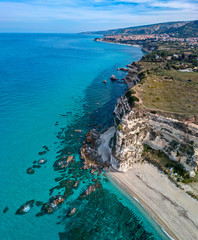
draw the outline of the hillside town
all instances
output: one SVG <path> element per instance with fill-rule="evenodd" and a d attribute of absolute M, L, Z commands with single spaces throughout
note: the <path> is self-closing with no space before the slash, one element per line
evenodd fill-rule
<path fill-rule="evenodd" d="M 115 41 L 143 41 L 148 40 L 166 42 L 178 42 L 176 41 L 187 43 L 190 45 L 198 45 L 198 37 L 180 38 L 169 36 L 169 34 L 165 34 L 167 33 L 163 34 L 152 34 L 134 35 L 108 35 L 104 36 L 104 41 L 114 40 Z"/>

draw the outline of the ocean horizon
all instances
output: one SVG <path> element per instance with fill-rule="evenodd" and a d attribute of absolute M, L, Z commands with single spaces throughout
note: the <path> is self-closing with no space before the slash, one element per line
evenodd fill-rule
<path fill-rule="evenodd" d="M 122 80 L 126 73 L 117 70 L 117 68 L 124 67 L 134 61 L 138 61 L 144 54 L 139 47 L 111 44 L 93 41 L 94 36 L 77 34 L 55 33 L 0 33 L 0 113 L 1 139 L 0 145 L 1 151 L 0 171 L 1 181 L 0 193 L 2 197 L 0 201 L 1 210 L 0 215 L 1 223 L 0 238 L 4 240 L 21 239 L 35 240 L 82 239 L 149 239 L 164 240 L 169 238 L 138 202 L 110 181 L 105 172 L 97 172 L 93 173 L 88 169 L 83 169 L 80 157 L 80 149 L 88 131 L 96 127 L 98 131 L 103 131 L 113 125 L 113 112 L 117 99 L 126 92 L 127 87 Z M 54 196 L 61 196 L 65 198 L 64 203 L 50 214 L 43 213 L 43 205 L 52 201 Z M 15 215 L 16 211 L 29 200 L 34 200 L 33 208 L 24 215 Z M 57 169 L 57 165 L 66 157 L 73 155 L 75 159 L 64 169 Z M 82 197 L 87 188 L 95 183 L 99 189 L 85 198 Z M 119 78 L 120 82 L 112 82 L 110 78 L 112 74 Z M 38 161 L 43 158 L 48 161 L 44 164 L 38 165 Z M 69 217 L 70 211 L 75 208 L 77 213 Z M 72 189 L 71 184 L 78 182 L 78 187 Z M 26 173 L 28 168 L 34 170 L 33 174 Z M 2 211 L 7 207 L 6 214 Z M 106 80 L 106 85 L 102 82 Z"/>

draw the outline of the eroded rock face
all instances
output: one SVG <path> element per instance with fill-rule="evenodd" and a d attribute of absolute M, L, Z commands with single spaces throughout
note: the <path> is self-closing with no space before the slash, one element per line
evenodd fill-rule
<path fill-rule="evenodd" d="M 126 96 L 125 95 L 123 96 L 119 98 L 118 98 L 114 111 L 114 124 L 115 126 L 119 125 L 119 124 L 123 117 L 131 111 L 131 108 L 128 102 L 128 100 Z"/>
<path fill-rule="evenodd" d="M 193 126 L 180 121 L 155 114 L 142 112 L 139 110 L 130 110 L 125 98 L 123 97 L 119 99 L 114 112 L 115 116 L 115 123 L 116 131 L 111 141 L 112 156 L 110 161 L 112 166 L 119 171 L 125 171 L 132 166 L 134 162 L 141 161 L 142 159 L 143 146 L 146 144 L 156 150 L 161 150 L 172 160 L 181 163 L 189 173 L 193 177 L 198 169 L 198 126 Z"/>

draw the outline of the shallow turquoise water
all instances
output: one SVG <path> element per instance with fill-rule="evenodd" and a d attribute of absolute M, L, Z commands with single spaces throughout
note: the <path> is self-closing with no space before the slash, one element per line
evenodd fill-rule
<path fill-rule="evenodd" d="M 78 197 L 92 181 L 93 177 L 88 171 L 80 171 L 77 164 L 63 173 L 54 170 L 53 165 L 58 156 L 70 152 L 75 155 L 77 161 L 81 162 L 79 158 L 79 150 L 86 132 L 95 125 L 101 130 L 111 125 L 113 120 L 112 112 L 117 98 L 125 92 L 126 86 L 122 84 L 112 83 L 109 79 L 112 73 L 120 78 L 124 78 L 124 73 L 117 72 L 116 69 L 141 58 L 142 54 L 140 48 L 94 42 L 92 36 L 61 34 L 0 34 L 0 126 L 1 130 L 0 147 L 0 167 L 1 185 L 0 192 L 1 196 L 0 201 L 1 210 L 0 215 L 0 239 L 26 239 L 30 240 L 41 239 L 82 239 L 83 234 L 88 239 L 113 239 L 127 239 L 130 235 L 132 240 L 138 229 L 141 229 L 140 236 L 144 230 L 144 239 L 151 239 L 146 237 L 148 232 L 152 233 L 155 239 L 166 239 L 161 230 L 148 218 L 142 209 L 119 191 L 115 186 L 99 177 L 102 184 L 103 190 L 98 190 L 96 194 L 86 200 L 78 201 Z M 41 217 L 34 217 L 41 209 L 35 205 L 30 212 L 22 216 L 15 215 L 16 210 L 27 201 L 32 199 L 45 202 L 49 200 L 49 190 L 59 184 L 54 179 L 64 174 L 64 179 L 73 179 L 75 174 L 81 174 L 80 187 L 70 196 L 66 200 L 62 207 L 50 215 L 45 215 Z M 26 174 L 26 169 L 32 166 L 32 162 L 41 158 L 38 153 L 42 151 L 45 144 L 50 151 L 43 156 L 49 161 L 31 175 Z M 137 228 L 132 228 L 129 223 L 121 224 L 119 211 L 112 213 L 111 208 L 122 209 L 123 217 L 131 219 L 140 224 Z M 70 206 L 77 206 L 78 214 L 71 218 L 64 217 Z M 92 225 L 91 216 L 95 217 L 98 226 Z M 90 219 L 88 232 L 86 224 L 82 224 L 86 219 Z M 74 129 L 83 129 L 79 135 L 74 133 Z M 9 209 L 5 215 L 2 211 L 7 205 Z M 102 227 L 103 220 L 108 227 L 107 229 Z M 51 196 L 57 194 L 59 190 L 55 189 Z M 94 196 L 100 198 L 96 205 Z M 105 79 L 109 82 L 105 85 L 101 82 Z M 99 214 L 105 210 L 104 216 Z M 99 232 L 92 232 L 97 228 Z M 118 223 L 117 228 L 113 223 Z M 90 209 L 88 213 L 84 209 Z M 129 215 L 125 217 L 125 211 Z M 100 201 L 104 202 L 100 205 Z"/>

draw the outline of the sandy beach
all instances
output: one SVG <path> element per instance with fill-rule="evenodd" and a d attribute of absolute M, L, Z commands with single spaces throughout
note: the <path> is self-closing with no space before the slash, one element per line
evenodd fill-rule
<path fill-rule="evenodd" d="M 126 191 L 140 202 L 145 209 L 157 222 L 173 239 L 188 240 L 194 240 L 198 239 L 198 201 L 192 198 L 168 179 L 168 178 L 165 174 L 160 172 L 156 167 L 147 163 L 142 164 L 138 163 L 139 164 L 134 164 L 133 168 L 129 169 L 126 173 L 116 171 L 112 169 L 108 171 L 110 178 L 121 186 Z M 109 140 L 114 133 L 114 129 L 110 128 L 107 132 L 101 135 L 101 139 L 102 145 L 99 149 L 99 153 L 107 160 L 109 158 L 110 152 L 108 145 Z"/>

